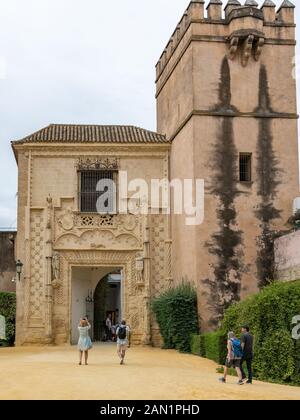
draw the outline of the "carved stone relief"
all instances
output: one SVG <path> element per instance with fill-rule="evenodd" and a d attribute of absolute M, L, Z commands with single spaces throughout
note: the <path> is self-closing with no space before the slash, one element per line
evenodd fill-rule
<path fill-rule="evenodd" d="M 31 244 L 30 248 L 31 254 L 31 273 L 29 295 L 29 301 L 28 316 L 30 321 L 35 320 L 36 324 L 42 326 L 43 322 L 44 285 L 45 268 L 44 247 L 44 241 L 45 225 L 44 214 L 42 210 L 32 211 L 30 220 L 31 226 Z"/>
<path fill-rule="evenodd" d="M 60 208 L 55 208 L 55 224 L 54 249 L 121 249 L 137 249 L 142 248 L 143 224 L 143 217 L 138 215 L 131 214 L 103 215 L 91 213 L 90 214 L 80 213 L 72 210 L 72 206 L 69 199 L 66 200 L 62 199 Z"/>
<path fill-rule="evenodd" d="M 109 157 L 101 158 L 89 157 L 91 158 L 87 157 L 85 158 L 81 158 L 77 161 L 76 166 L 77 170 L 118 170 L 119 168 L 119 161 L 117 158 Z"/>
<path fill-rule="evenodd" d="M 148 315 L 143 312 L 150 309 L 144 305 L 144 294 L 137 286 L 136 260 L 141 255 L 133 251 L 126 252 L 118 251 L 98 251 L 92 250 L 90 251 L 63 251 L 61 254 L 61 276 L 63 280 L 61 288 L 65 296 L 70 298 L 70 291 L 71 271 L 70 267 L 74 264 L 82 266 L 105 266 L 122 268 L 123 272 L 124 285 L 123 287 L 124 315 L 128 323 L 133 329 L 134 336 L 141 337 L 145 334 L 145 325 L 144 321 Z M 63 301 L 65 314 L 70 326 L 71 321 L 70 302 Z M 58 320 L 57 314 L 60 313 L 57 308 L 54 308 L 55 319 Z M 60 324 L 60 335 L 63 328 Z M 151 331 L 146 331 L 148 336 Z M 54 334 L 58 333 L 55 330 Z"/>

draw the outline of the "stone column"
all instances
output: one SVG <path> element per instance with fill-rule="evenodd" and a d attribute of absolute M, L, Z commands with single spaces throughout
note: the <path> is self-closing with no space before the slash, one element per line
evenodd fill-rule
<path fill-rule="evenodd" d="M 151 342 L 151 325 L 150 310 L 151 288 L 151 274 L 150 251 L 150 235 L 149 218 L 148 214 L 145 218 L 145 226 L 144 249 L 144 296 L 143 300 L 144 306 L 144 335 L 142 340 L 144 345 L 149 345 Z"/>
<path fill-rule="evenodd" d="M 52 199 L 50 195 L 47 199 L 47 214 L 46 237 L 46 259 L 45 282 L 45 344 L 51 344 L 53 340 L 52 321 L 52 254 L 52 212 L 53 208 Z"/>
<path fill-rule="evenodd" d="M 166 240 L 165 241 L 165 258 L 166 276 L 166 280 L 169 288 L 170 287 L 171 287 L 173 282 L 172 271 L 172 239 L 168 239 Z"/>

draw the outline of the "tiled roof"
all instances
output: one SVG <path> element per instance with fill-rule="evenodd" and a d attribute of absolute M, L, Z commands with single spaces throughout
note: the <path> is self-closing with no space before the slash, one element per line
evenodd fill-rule
<path fill-rule="evenodd" d="M 52 124 L 22 139 L 13 142 L 13 144 L 34 143 L 115 143 L 169 143 L 165 136 L 157 133 L 133 126 L 95 125 L 68 125 Z"/>

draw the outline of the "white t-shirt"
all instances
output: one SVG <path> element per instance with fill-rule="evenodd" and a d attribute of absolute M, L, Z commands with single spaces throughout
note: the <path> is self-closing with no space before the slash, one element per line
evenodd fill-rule
<path fill-rule="evenodd" d="M 117 340 L 117 344 L 122 345 L 127 345 L 128 343 L 128 339 L 130 331 L 130 328 L 127 326 L 125 326 L 126 332 L 126 338 L 124 339 L 120 339 L 118 336 L 119 331 L 122 326 L 118 326 L 117 331 L 116 329 Z"/>

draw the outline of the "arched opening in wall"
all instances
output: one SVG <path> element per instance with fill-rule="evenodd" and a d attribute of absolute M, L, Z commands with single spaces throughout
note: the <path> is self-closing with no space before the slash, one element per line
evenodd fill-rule
<path fill-rule="evenodd" d="M 121 272 L 118 270 L 110 273 L 100 280 L 94 292 L 93 307 L 94 329 L 94 341 L 111 341 L 114 337 L 115 327 L 121 320 L 122 313 L 121 302 Z M 112 328 L 110 329 L 105 325 L 111 323 Z M 108 318 L 110 320 L 106 322 Z"/>
<path fill-rule="evenodd" d="M 80 318 L 87 317 L 91 325 L 90 335 L 93 341 L 104 341 L 108 338 L 111 338 L 105 327 L 105 322 L 108 315 L 110 315 L 113 327 L 117 322 L 121 320 L 122 314 L 123 299 L 122 286 L 122 269 L 119 267 L 88 267 L 76 266 L 72 268 L 72 306 L 71 311 L 72 315 L 71 326 L 71 343 L 76 344 L 78 340 L 78 326 Z"/>

